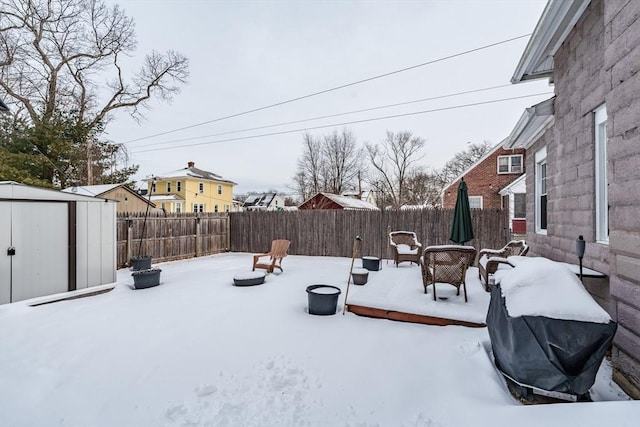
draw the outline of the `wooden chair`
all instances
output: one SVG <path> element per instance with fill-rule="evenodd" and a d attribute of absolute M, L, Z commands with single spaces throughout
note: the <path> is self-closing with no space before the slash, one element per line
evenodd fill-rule
<path fill-rule="evenodd" d="M 457 287 L 457 295 L 460 295 L 460 286 L 462 286 L 464 291 L 465 302 L 468 302 L 465 277 L 468 267 L 472 265 L 475 259 L 477 251 L 474 247 L 469 246 L 447 245 L 440 246 L 430 246 L 425 249 L 423 255 L 420 259 L 424 290 L 427 294 L 427 287 L 433 284 L 433 299 L 436 300 L 436 283 L 447 283 Z"/>
<path fill-rule="evenodd" d="M 283 271 L 281 264 L 283 258 L 287 256 L 287 251 L 290 245 L 290 240 L 273 240 L 272 243 L 270 252 L 261 254 L 257 254 L 253 256 L 253 272 L 256 268 L 265 269 L 270 273 L 273 273 L 275 267 Z M 268 261 L 260 259 L 269 257 Z"/>
<path fill-rule="evenodd" d="M 489 283 L 489 276 L 494 274 L 501 266 L 509 264 L 506 260 L 509 256 L 525 256 L 530 249 L 524 240 L 512 240 L 506 244 L 503 248 L 495 250 L 491 249 L 483 249 L 478 252 L 476 263 L 478 267 L 478 273 L 486 291 L 490 292 Z"/>
<path fill-rule="evenodd" d="M 417 239 L 416 232 L 402 231 L 389 232 L 390 245 L 392 246 L 396 268 L 400 262 L 413 262 L 419 265 L 419 260 L 420 260 L 422 244 Z"/>

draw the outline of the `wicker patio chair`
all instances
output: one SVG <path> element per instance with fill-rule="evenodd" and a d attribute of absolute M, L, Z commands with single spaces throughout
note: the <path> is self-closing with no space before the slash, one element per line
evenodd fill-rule
<path fill-rule="evenodd" d="M 270 252 L 266 253 L 253 255 L 253 272 L 256 268 L 265 269 L 270 273 L 273 273 L 274 269 L 277 268 L 283 271 L 281 264 L 283 258 L 287 256 L 287 251 L 290 245 L 290 240 L 273 240 Z M 269 257 L 268 261 L 263 258 Z"/>
<path fill-rule="evenodd" d="M 525 256 L 530 249 L 524 240 L 512 240 L 506 244 L 503 248 L 497 250 L 489 249 L 483 249 L 478 252 L 476 263 L 478 267 L 478 273 L 481 280 L 486 291 L 490 292 L 489 283 L 489 276 L 494 274 L 501 266 L 510 265 L 506 259 L 510 256 Z"/>
<path fill-rule="evenodd" d="M 427 287 L 433 284 L 433 299 L 436 300 L 436 283 L 447 283 L 457 287 L 457 295 L 460 295 L 460 286 L 462 286 L 464 291 L 465 302 L 468 301 L 465 278 L 468 267 L 472 265 L 475 259 L 477 251 L 474 247 L 469 246 L 447 245 L 440 246 L 430 246 L 425 249 L 423 255 L 420 259 L 424 290 L 427 294 Z"/>
<path fill-rule="evenodd" d="M 389 233 L 390 244 L 393 251 L 396 268 L 400 262 L 412 262 L 418 265 L 421 253 L 422 244 L 417 239 L 416 232 L 402 231 L 395 231 Z"/>

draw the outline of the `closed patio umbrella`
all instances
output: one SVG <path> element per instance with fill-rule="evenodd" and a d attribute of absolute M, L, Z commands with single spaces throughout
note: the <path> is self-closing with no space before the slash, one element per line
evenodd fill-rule
<path fill-rule="evenodd" d="M 467 191 L 467 187 L 463 177 L 457 189 L 457 196 L 452 223 L 451 224 L 450 235 L 449 239 L 455 243 L 462 244 L 471 240 L 474 238 L 469 201 Z"/>

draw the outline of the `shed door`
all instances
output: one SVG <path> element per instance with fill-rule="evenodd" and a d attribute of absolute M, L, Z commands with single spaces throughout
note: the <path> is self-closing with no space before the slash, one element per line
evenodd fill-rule
<path fill-rule="evenodd" d="M 11 303 L 35 297 L 68 291 L 68 235 L 68 205 L 64 203 L 36 202 L 13 202 L 11 210 L 11 246 L 15 247 L 15 255 L 9 257 L 11 261 Z"/>

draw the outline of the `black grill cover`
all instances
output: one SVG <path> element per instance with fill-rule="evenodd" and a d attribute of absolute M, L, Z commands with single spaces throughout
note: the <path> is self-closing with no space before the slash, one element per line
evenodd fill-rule
<path fill-rule="evenodd" d="M 539 316 L 509 317 L 499 284 L 492 287 L 490 303 L 486 322 L 497 367 L 505 374 L 520 384 L 545 390 L 579 395 L 586 394 L 595 381 L 596 374 L 616 332 L 617 324 L 612 321 L 606 324 L 569 320 L 562 320 Z"/>

